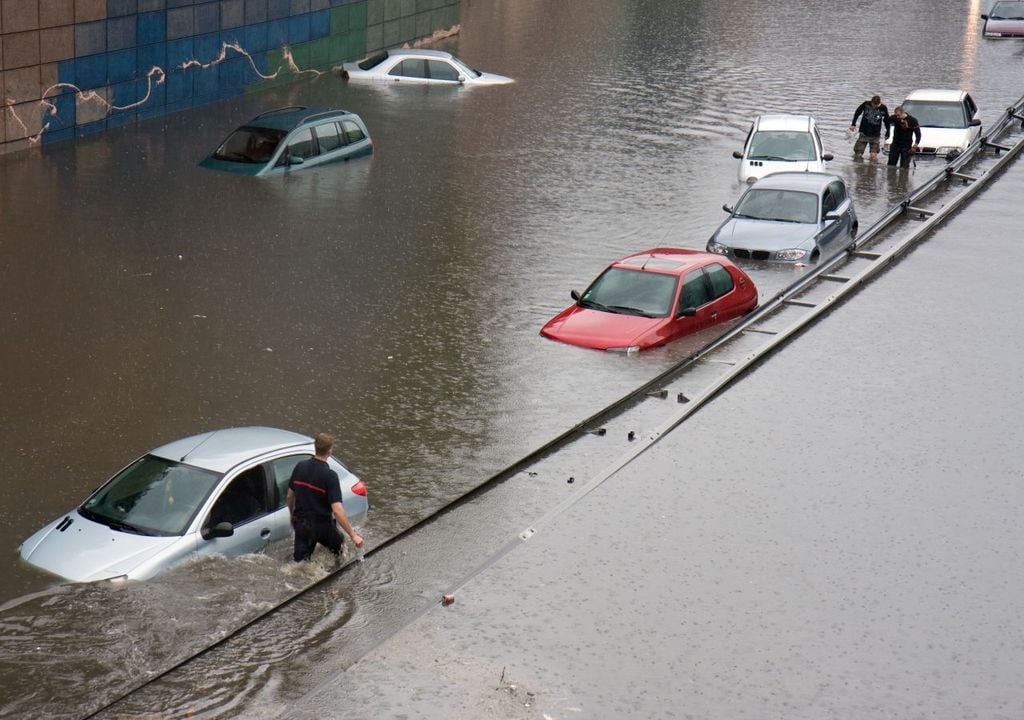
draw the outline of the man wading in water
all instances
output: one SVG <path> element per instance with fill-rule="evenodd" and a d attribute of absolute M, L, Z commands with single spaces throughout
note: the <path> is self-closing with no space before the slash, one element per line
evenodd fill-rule
<path fill-rule="evenodd" d="M 870 151 L 869 158 L 871 162 L 877 161 L 880 145 L 882 124 L 886 127 L 885 137 L 888 138 L 890 130 L 890 119 L 888 109 L 882 102 L 880 96 L 874 95 L 871 99 L 862 103 L 855 111 L 850 127 L 851 132 L 857 128 L 858 117 L 860 120 L 859 136 L 854 146 L 854 156 L 858 159 L 862 157 L 865 147 L 870 145 Z"/>
<path fill-rule="evenodd" d="M 320 433 L 314 439 L 315 456 L 295 466 L 288 485 L 287 502 L 295 534 L 293 558 L 296 562 L 309 560 L 317 544 L 322 544 L 338 557 L 344 539 L 331 518 L 347 533 L 356 547 L 361 548 L 364 543 L 363 539 L 352 527 L 343 508 L 339 478 L 327 463 L 333 449 L 334 441 L 331 435 Z"/>

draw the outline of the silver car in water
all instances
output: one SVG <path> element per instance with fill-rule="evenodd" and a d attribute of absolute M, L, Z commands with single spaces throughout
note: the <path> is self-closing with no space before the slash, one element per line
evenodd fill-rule
<path fill-rule="evenodd" d="M 234 556 L 262 551 L 269 543 L 291 537 L 290 515 L 285 503 L 288 482 L 295 464 L 313 455 L 313 439 L 298 433 L 264 427 L 244 427 L 212 431 L 181 439 L 154 449 L 128 465 L 90 495 L 84 503 L 40 529 L 21 544 L 21 557 L 27 562 L 73 583 L 122 579 L 148 579 L 171 566 L 200 555 Z M 339 477 L 343 507 L 352 522 L 367 515 L 368 505 L 365 484 L 332 457 L 328 463 Z"/>
<path fill-rule="evenodd" d="M 731 215 L 714 233 L 707 243 L 707 251 L 724 255 L 734 260 L 759 260 L 777 262 L 813 262 L 823 255 L 848 245 L 856 235 L 858 224 L 853 202 L 842 179 L 832 174 L 804 172 L 773 173 L 756 181 L 740 198 L 735 207 L 722 206 Z"/>
<path fill-rule="evenodd" d="M 498 85 L 512 83 L 514 79 L 498 74 L 475 70 L 448 52 L 428 49 L 391 49 L 372 55 L 358 62 L 344 63 L 340 69 L 341 77 L 352 82 L 374 82 L 416 84 L 465 85 Z"/>

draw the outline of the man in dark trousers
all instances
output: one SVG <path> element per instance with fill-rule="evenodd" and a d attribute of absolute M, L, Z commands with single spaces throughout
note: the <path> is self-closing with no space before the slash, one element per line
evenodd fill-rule
<path fill-rule="evenodd" d="M 921 131 L 918 121 L 912 116 L 905 112 L 902 106 L 897 106 L 890 120 L 893 128 L 893 135 L 889 153 L 888 166 L 896 166 L 898 162 L 901 168 L 909 168 L 911 155 L 916 151 L 921 138 Z"/>
<path fill-rule="evenodd" d="M 888 138 L 890 130 L 890 120 L 888 108 L 883 104 L 879 95 L 874 95 L 871 99 L 863 102 L 855 111 L 850 127 L 851 132 L 857 128 L 858 119 L 860 119 L 859 135 L 854 147 L 854 157 L 862 158 L 865 147 L 870 145 L 869 159 L 873 162 L 877 160 L 880 147 L 882 125 L 885 125 L 885 138 Z"/>
<path fill-rule="evenodd" d="M 297 464 L 293 470 L 288 486 L 287 501 L 295 534 L 293 558 L 296 562 L 308 560 L 318 543 L 324 545 L 336 555 L 340 554 L 343 538 L 332 520 L 336 519 L 338 524 L 349 536 L 358 549 L 364 545 L 363 539 L 352 527 L 343 508 L 339 478 L 336 472 L 330 468 L 327 462 L 332 453 L 334 442 L 332 435 L 321 433 L 314 438 L 315 456 Z"/>

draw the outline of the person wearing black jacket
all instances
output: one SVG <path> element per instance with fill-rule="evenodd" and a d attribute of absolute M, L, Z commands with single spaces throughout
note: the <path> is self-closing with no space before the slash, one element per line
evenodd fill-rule
<path fill-rule="evenodd" d="M 870 146 L 869 160 L 876 161 L 880 147 L 881 133 L 883 123 L 885 127 L 885 138 L 889 138 L 890 128 L 890 120 L 888 108 L 883 104 L 879 95 L 874 95 L 871 99 L 863 102 L 855 111 L 850 127 L 851 132 L 857 128 L 858 119 L 860 119 L 859 135 L 854 147 L 854 156 L 858 158 L 862 157 L 866 146 Z"/>
<path fill-rule="evenodd" d="M 902 106 L 898 106 L 889 120 L 893 127 L 892 140 L 889 152 L 888 166 L 896 166 L 898 162 L 900 167 L 908 168 L 910 164 L 910 156 L 916 151 L 921 139 L 921 132 L 919 122 L 904 110 Z"/>

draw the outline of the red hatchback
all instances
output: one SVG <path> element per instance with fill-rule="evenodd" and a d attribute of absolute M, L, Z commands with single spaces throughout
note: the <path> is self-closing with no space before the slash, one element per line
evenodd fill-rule
<path fill-rule="evenodd" d="M 626 257 L 612 264 L 580 295 L 574 290 L 571 294 L 576 303 L 557 315 L 542 328 L 541 334 L 552 339 L 589 348 L 630 352 L 661 345 L 710 326 L 743 315 L 758 306 L 758 294 L 755 284 L 742 270 L 723 256 L 696 250 L 669 248 L 656 248 Z"/>

